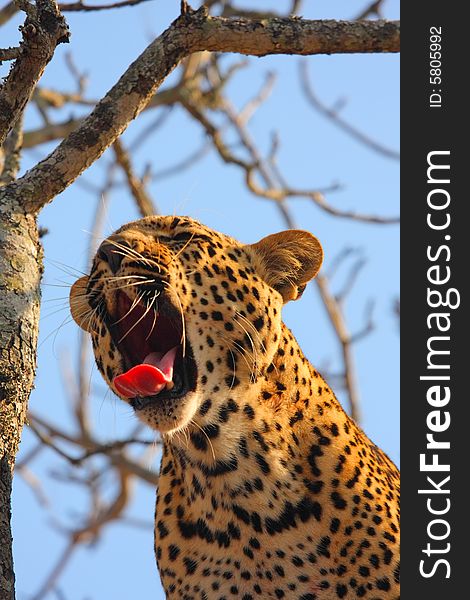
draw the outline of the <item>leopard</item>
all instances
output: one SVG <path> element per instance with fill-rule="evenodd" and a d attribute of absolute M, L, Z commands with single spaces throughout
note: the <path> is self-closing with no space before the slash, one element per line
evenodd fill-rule
<path fill-rule="evenodd" d="M 155 512 L 154 550 L 160 577 L 167 599 L 215 600 L 268 598 L 294 600 L 327 600 L 348 599 L 389 600 L 399 598 L 399 470 L 343 409 L 327 382 L 305 356 L 291 331 L 282 322 L 283 305 L 300 298 L 308 282 L 317 275 L 324 257 L 319 240 L 308 231 L 292 229 L 269 235 L 254 243 L 245 245 L 186 216 L 150 216 L 126 224 L 101 242 L 88 274 L 75 281 L 70 292 L 71 315 L 79 327 L 90 334 L 97 367 L 110 389 L 131 408 L 139 420 L 158 432 L 163 446 Z M 314 319 L 309 327 L 315 336 Z"/>

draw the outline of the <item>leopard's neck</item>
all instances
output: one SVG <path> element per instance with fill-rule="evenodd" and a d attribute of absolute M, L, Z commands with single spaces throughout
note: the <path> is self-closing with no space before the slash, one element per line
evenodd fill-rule
<path fill-rule="evenodd" d="M 354 425 L 341 408 L 325 381 L 304 356 L 291 332 L 283 326 L 282 337 L 272 362 L 255 382 L 241 383 L 226 394 L 222 402 L 208 397 L 188 430 L 166 439 L 161 475 L 168 478 L 180 489 L 179 493 L 190 500 L 188 504 L 194 517 L 206 514 L 211 506 L 243 504 L 257 495 L 257 501 L 275 511 L 287 502 L 298 502 L 308 494 L 318 492 L 323 484 L 319 483 L 318 456 L 324 456 L 324 447 L 334 441 L 335 445 L 345 445 Z M 328 466 L 333 472 L 333 461 L 328 459 Z"/>

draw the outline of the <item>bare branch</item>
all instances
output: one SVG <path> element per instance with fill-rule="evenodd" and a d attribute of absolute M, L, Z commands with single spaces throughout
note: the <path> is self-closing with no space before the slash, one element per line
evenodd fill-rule
<path fill-rule="evenodd" d="M 113 9 L 132 6 L 146 2 L 150 0 L 124 0 L 110 4 L 87 5 L 80 0 L 78 2 L 68 3 L 63 3 L 59 4 L 60 10 L 64 12 L 92 12 Z"/>
<path fill-rule="evenodd" d="M 137 149 L 141 149 L 143 145 L 147 138 L 156 132 L 166 121 L 169 117 L 171 113 L 173 106 L 171 105 L 166 108 L 167 109 L 161 111 L 155 119 L 142 131 L 136 136 L 130 144 L 128 150 L 131 153 Z"/>
<path fill-rule="evenodd" d="M 0 27 L 6 23 L 17 13 L 19 9 L 17 4 L 12 0 L 0 9 Z"/>
<path fill-rule="evenodd" d="M 34 130 L 26 131 L 24 135 L 23 148 L 31 148 L 40 144 L 55 140 L 64 138 L 84 123 L 86 117 L 73 119 L 58 123 L 51 123 Z M 94 106 L 98 103 L 94 100 L 88 100 L 76 94 L 67 94 L 53 90 L 40 88 L 35 90 L 34 97 L 35 101 L 39 98 L 50 106 L 56 108 L 60 108 L 68 102 L 77 103 L 81 105 Z M 172 87 L 156 93 L 144 109 L 150 109 L 162 106 L 167 106 L 169 107 L 180 100 L 180 85 Z M 165 117 L 159 116 L 157 121 Z M 155 124 L 149 128 L 157 126 Z"/>
<path fill-rule="evenodd" d="M 21 52 L 21 49 L 17 47 L 8 47 L 10 48 L 1 49 L 0 47 L 0 62 L 5 61 L 16 60 L 19 56 Z"/>
<path fill-rule="evenodd" d="M 87 74 L 80 72 L 74 62 L 71 52 L 66 52 L 65 59 L 66 65 L 72 76 L 76 80 L 77 92 L 81 97 L 85 91 L 88 79 Z"/>
<path fill-rule="evenodd" d="M 41 479 L 36 476 L 26 465 L 22 464 L 17 464 L 15 468 L 15 472 L 19 474 L 30 488 L 34 495 L 39 505 L 45 508 L 49 507 L 50 503 L 49 499 L 43 489 L 42 483 Z"/>
<path fill-rule="evenodd" d="M 154 446 L 159 444 L 154 440 L 144 440 L 131 437 L 123 440 L 117 440 L 111 443 L 98 445 L 93 449 L 87 451 L 80 457 L 73 460 L 76 465 L 80 464 L 92 456 L 99 454 L 111 454 L 118 450 L 124 449 L 132 445 Z"/>
<path fill-rule="evenodd" d="M 293 0 L 292 2 L 292 6 L 290 10 L 290 14 L 294 15 L 298 14 L 301 9 L 302 1 L 303 0 Z"/>
<path fill-rule="evenodd" d="M 41 587 L 35 595 L 30 600 L 42 600 L 55 585 L 57 581 L 72 557 L 73 553 L 77 549 L 78 545 L 76 540 L 72 538 L 69 542 L 64 550 L 61 554 L 57 562 L 51 571 Z"/>
<path fill-rule="evenodd" d="M 135 437 L 131 437 L 109 443 L 101 443 L 88 437 L 78 437 L 74 437 L 60 430 L 56 426 L 49 423 L 37 416 L 29 413 L 31 430 L 43 444 L 51 449 L 73 466 L 79 466 L 92 457 L 98 455 L 107 456 L 112 464 L 123 467 L 128 471 L 137 475 L 146 481 L 154 483 L 158 475 L 142 467 L 136 462 L 126 457 L 122 451 L 131 445 L 138 445 L 155 448 L 161 443 L 157 440 L 145 440 Z M 82 449 L 82 454 L 78 456 L 73 456 L 66 452 L 56 443 L 55 438 L 61 439 Z"/>
<path fill-rule="evenodd" d="M 58 7 L 61 12 L 92 12 L 133 6 L 150 0 L 123 0 L 121 1 L 110 4 L 94 5 L 86 5 L 84 2 L 80 1 L 69 3 L 59 3 Z M 1 26 L 10 20 L 18 11 L 19 2 L 10 1 L 0 11 L 0 26 Z"/>
<path fill-rule="evenodd" d="M 329 108 L 320 101 L 314 92 L 313 87 L 308 75 L 307 64 L 301 61 L 300 65 L 301 81 L 303 90 L 308 100 L 313 107 L 329 119 L 341 129 L 361 143 L 375 151 L 389 158 L 399 160 L 400 156 L 399 152 L 391 149 L 377 142 L 347 122 L 338 114 L 338 110 L 333 108 Z"/>
<path fill-rule="evenodd" d="M 343 314 L 339 305 L 335 298 L 330 292 L 327 279 L 323 275 L 318 275 L 315 280 L 317 287 L 319 291 L 331 323 L 336 333 L 341 346 L 344 368 L 345 386 L 347 391 L 350 408 L 350 413 L 352 417 L 356 422 L 360 422 L 359 398 L 353 358 L 351 346 L 351 339 Z"/>
<path fill-rule="evenodd" d="M 129 155 L 125 149 L 120 139 L 117 139 L 113 145 L 117 163 L 122 169 L 126 177 L 129 188 L 142 217 L 158 214 L 158 212 L 151 198 L 146 191 L 143 184 L 133 173 Z"/>
<path fill-rule="evenodd" d="M 141 54 L 78 129 L 71 134 L 45 159 L 27 173 L 7 191 L 11 196 L 21 201 L 27 210 L 38 211 L 54 197 L 69 185 L 104 152 L 146 105 L 162 82 L 184 57 L 191 53 L 206 50 L 258 55 L 290 53 L 302 54 L 399 51 L 399 24 L 395 22 L 378 22 L 310 21 L 298 19 L 276 19 L 269 21 L 248 21 L 241 19 L 232 20 L 208 16 L 204 8 L 180 17 Z"/>
<path fill-rule="evenodd" d="M 399 217 L 384 217 L 373 215 L 362 214 L 352 210 L 347 211 L 336 208 L 328 204 L 323 194 L 317 190 L 304 190 L 288 187 L 285 181 L 281 187 L 276 185 L 263 160 L 253 143 L 244 125 L 228 104 L 225 105 L 224 110 L 235 127 L 244 146 L 251 156 L 251 162 L 238 157 L 231 152 L 222 139 L 221 131 L 211 123 L 205 114 L 197 107 L 188 101 L 182 100 L 183 104 L 194 118 L 200 122 L 210 137 L 217 151 L 224 162 L 238 166 L 245 172 L 245 181 L 250 191 L 259 197 L 274 201 L 282 206 L 287 199 L 296 198 L 305 198 L 309 199 L 326 212 L 337 217 L 346 218 L 363 222 L 378 224 L 395 224 L 399 222 Z M 265 182 L 266 187 L 261 187 L 257 182 L 255 177 L 258 172 Z M 337 190 L 338 186 L 334 185 L 328 191 Z M 279 180 L 279 171 L 276 176 Z"/>
<path fill-rule="evenodd" d="M 24 137 L 23 148 L 28 149 L 47 142 L 64 138 L 72 132 L 82 123 L 82 119 L 73 119 L 60 123 L 47 125 L 39 129 L 32 130 L 24 132 Z"/>
<path fill-rule="evenodd" d="M 31 449 L 19 460 L 16 463 L 15 469 L 20 469 L 29 465 L 29 463 L 33 461 L 41 452 L 44 448 L 43 442 L 38 441 L 38 443 Z"/>
<path fill-rule="evenodd" d="M 381 17 L 381 11 L 382 5 L 384 0 L 374 0 L 371 4 L 366 7 L 355 19 L 360 20 L 367 19 L 371 14 L 379 18 Z"/>
<path fill-rule="evenodd" d="M 358 249 L 348 246 L 346 246 L 338 253 L 332 258 L 328 267 L 327 277 L 331 280 L 334 276 L 336 272 L 344 261 L 349 257 L 354 254 L 358 252 Z M 325 267 L 322 267 L 323 273 L 325 273 Z"/>
<path fill-rule="evenodd" d="M 165 168 L 153 173 L 152 178 L 154 181 L 160 179 L 174 175 L 175 175 L 188 168 L 204 157 L 211 148 L 211 143 L 205 142 L 202 146 L 188 156 L 183 159 L 179 162 L 169 167 Z"/>
<path fill-rule="evenodd" d="M 183 99 L 182 104 L 188 111 L 203 127 L 210 138 L 215 148 L 224 162 L 228 164 L 233 164 L 242 168 L 247 173 L 251 173 L 255 166 L 255 164 L 246 161 L 235 156 L 226 145 L 222 139 L 221 132 L 196 105 L 189 101 Z"/>
<path fill-rule="evenodd" d="M 246 103 L 246 104 L 240 112 L 238 117 L 243 124 L 247 124 L 260 105 L 266 101 L 271 94 L 275 83 L 276 77 L 274 73 L 268 73 L 264 84 L 256 96 Z"/>
<path fill-rule="evenodd" d="M 21 44 L 21 52 L 0 90 L 0 146 L 2 145 L 8 133 L 24 109 L 32 93 L 46 66 L 53 56 L 56 47 L 59 43 L 68 42 L 69 36 L 68 26 L 58 10 L 54 0 L 37 0 L 35 8 L 30 4 L 29 13 L 21 30 L 23 38 Z"/>
<path fill-rule="evenodd" d="M 323 194 L 319 191 L 301 190 L 293 188 L 287 188 L 274 193 L 274 194 L 269 193 L 264 195 L 276 201 L 283 200 L 290 198 L 306 198 L 311 200 L 319 207 L 333 216 L 364 222 L 375 224 L 396 224 L 400 222 L 399 217 L 384 217 L 359 213 L 353 210 L 341 210 L 328 204 Z M 333 189 L 339 189 L 335 185 Z"/>
<path fill-rule="evenodd" d="M 247 55 L 260 56 L 275 54 L 287 54 L 310 55 L 317 54 L 398 52 L 400 46 L 399 35 L 400 27 L 398 21 L 345 21 L 325 20 L 317 21 L 295 18 L 276 18 L 265 20 L 226 19 L 214 17 L 209 17 L 206 22 L 206 32 L 196 44 L 195 51 L 235 52 Z"/>
<path fill-rule="evenodd" d="M 74 465 L 75 460 L 74 458 L 62 450 L 58 445 L 54 443 L 53 437 L 47 433 L 43 432 L 36 424 L 33 419 L 29 424 L 30 428 L 40 441 L 46 446 L 52 449 L 63 458 Z"/>
<path fill-rule="evenodd" d="M 367 303 L 366 309 L 366 320 L 365 324 L 362 329 L 351 335 L 350 339 L 350 343 L 354 344 L 361 340 L 374 330 L 375 327 L 373 319 L 373 312 L 375 304 L 372 300 Z"/>
<path fill-rule="evenodd" d="M 91 432 L 89 416 L 90 379 L 89 372 L 87 368 L 90 349 L 88 341 L 88 337 L 84 331 L 80 330 L 77 377 L 76 379 L 64 363 L 62 371 L 63 377 L 68 379 L 69 384 L 64 387 L 72 397 L 72 403 L 74 407 L 74 415 L 82 438 L 88 442 L 91 440 Z M 114 165 L 111 165 L 108 169 L 106 180 L 104 187 L 99 195 L 98 201 L 93 222 L 93 226 L 89 242 L 86 270 L 88 270 L 91 266 L 94 255 L 96 252 L 102 232 L 104 220 L 108 206 L 108 193 L 113 183 L 115 170 Z M 69 391 L 74 389 L 75 393 Z"/>
<path fill-rule="evenodd" d="M 354 286 L 355 283 L 360 272 L 365 265 L 366 261 L 364 257 L 359 257 L 353 265 L 349 272 L 348 277 L 341 290 L 335 294 L 335 299 L 339 304 L 343 303 L 346 298 L 349 294 Z"/>
<path fill-rule="evenodd" d="M 3 148 L 0 148 L 0 154 L 3 154 L 3 168 L 0 167 L 0 187 L 14 181 L 20 168 L 21 151 L 23 146 L 23 113 L 19 116 L 15 125 L 11 131 L 4 144 Z"/>
<path fill-rule="evenodd" d="M 68 103 L 72 103 L 87 106 L 96 106 L 96 100 L 88 100 L 84 98 L 82 93 L 66 93 L 42 87 L 37 87 L 33 94 L 32 100 L 49 108 L 62 108 Z"/>

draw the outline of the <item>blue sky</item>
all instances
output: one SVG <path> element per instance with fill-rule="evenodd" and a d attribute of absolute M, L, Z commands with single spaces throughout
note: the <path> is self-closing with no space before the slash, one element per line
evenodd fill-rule
<path fill-rule="evenodd" d="M 328 196 L 328 202 L 340 208 L 388 216 L 399 214 L 399 163 L 376 154 L 349 137 L 311 109 L 300 91 L 298 72 L 299 60 L 306 62 L 318 95 L 328 104 L 346 98 L 342 116 L 375 139 L 392 148 L 399 148 L 399 57 L 394 55 L 351 56 L 273 57 L 250 59 L 248 67 L 234 77 L 227 90 L 235 106 L 241 106 L 258 91 L 268 70 L 278 72 L 274 92 L 251 121 L 250 129 L 263 151 L 268 151 L 272 131 L 277 130 L 282 141 L 278 161 L 286 178 L 295 188 L 322 188 L 340 181 L 342 189 Z M 294 198 L 289 205 L 299 227 L 311 230 L 325 246 L 325 270 L 344 247 L 352 247 L 366 262 L 344 308 L 352 331 L 361 330 L 368 301 L 375 300 L 375 330 L 354 347 L 365 432 L 399 462 L 399 326 L 392 305 L 399 292 L 399 229 L 396 225 L 376 226 L 331 217 L 307 200 Z M 46 266 L 37 380 L 30 404 L 31 410 L 66 428 L 71 426 L 71 408 L 60 373 L 64 360 L 76 364 L 78 332 L 74 323 L 67 323 L 66 286 L 74 281 L 57 263 L 66 264 L 66 270 L 86 268 L 87 248 L 97 197 L 84 190 L 84 182 L 102 186 L 111 154 L 107 154 L 41 213 L 40 223 L 50 231 L 44 239 Z M 107 527 L 94 547 L 82 547 L 69 564 L 59 583 L 67 600 L 163 598 L 154 564 L 151 525 L 155 492 L 149 485 L 138 483 L 128 515 L 143 521 L 146 526 L 138 529 L 124 523 Z M 154 36 L 163 30 L 177 14 L 179 2 L 153 2 L 122 11 L 66 15 L 73 34 L 69 48 L 60 46 L 41 83 L 62 90 L 72 90 L 73 82 L 64 64 L 65 50 L 70 50 L 78 67 L 89 72 L 88 96 L 100 98 Z M 161 213 L 184 213 L 247 243 L 285 227 L 274 205 L 251 195 L 244 186 L 242 174 L 234 167 L 227 167 L 211 152 L 179 176 L 153 182 L 148 188 Z M 51 471 L 63 471 L 63 463 L 48 449 L 30 467 L 49 495 L 49 509 L 44 511 L 21 476 L 15 479 L 13 514 L 18 600 L 27 600 L 37 590 L 65 545 L 65 538 L 50 522 L 75 527 L 87 509 L 87 498 L 77 486 L 51 478 Z M 309 286 L 301 301 L 286 306 L 284 317 L 311 361 L 321 369 L 334 372 L 340 367 L 340 350 L 314 286 Z M 198 148 L 205 141 L 201 129 L 178 109 L 173 111 L 163 127 L 137 151 L 133 159 L 139 173 L 150 162 L 156 172 L 172 165 Z M 94 426 L 104 442 L 118 438 L 135 425 L 131 412 L 106 391 L 96 369 L 92 369 Z M 307 18 L 351 18 L 362 9 L 364 2 L 304 2 L 303 15 Z M 124 188 L 114 191 L 106 218 L 105 234 L 139 215 Z M 123 139 L 127 145 L 158 115 L 152 111 L 131 124 Z M 24 167 L 30 166 L 55 144 L 49 144 L 25 154 Z M 34 436 L 25 430 L 19 459 L 36 444 Z M 389 0 L 384 3 L 385 17 L 398 18 L 398 1 Z M 340 290 L 349 270 L 345 264 L 332 282 L 333 289 Z M 40 121 L 32 108 L 27 115 L 27 128 L 37 127 Z M 16 20 L 5 32 L 6 44 L 14 45 Z M 80 109 L 68 107 L 57 113 L 64 118 L 81 115 Z M 255 6 L 267 9 L 275 4 L 260 0 Z M 157 452 L 148 465 L 158 468 Z M 237 57 L 226 57 L 227 65 Z M 280 9 L 290 3 L 278 2 Z"/>

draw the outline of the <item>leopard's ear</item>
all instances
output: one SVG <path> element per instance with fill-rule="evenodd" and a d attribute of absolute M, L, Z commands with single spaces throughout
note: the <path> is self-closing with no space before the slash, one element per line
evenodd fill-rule
<path fill-rule="evenodd" d="M 87 332 L 90 332 L 92 328 L 92 317 L 91 319 L 92 310 L 87 298 L 87 292 L 88 276 L 83 276 L 73 284 L 70 291 L 69 300 L 71 314 L 74 320 L 80 328 Z"/>
<path fill-rule="evenodd" d="M 323 249 L 317 238 L 307 231 L 299 230 L 289 230 L 270 235 L 249 246 L 257 259 L 257 265 L 259 273 L 267 283 L 281 294 L 285 303 L 300 297 L 307 283 L 317 275 L 323 260 Z"/>

